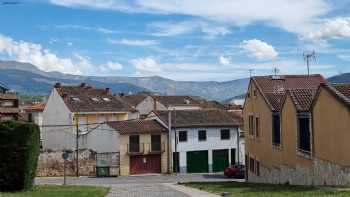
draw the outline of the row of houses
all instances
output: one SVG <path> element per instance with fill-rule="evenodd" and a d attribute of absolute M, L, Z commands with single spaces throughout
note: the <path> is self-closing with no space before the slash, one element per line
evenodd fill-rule
<path fill-rule="evenodd" d="M 90 149 L 98 153 L 119 153 L 120 175 L 124 175 L 148 173 L 167 173 L 176 172 L 187 173 L 223 171 L 226 166 L 243 161 L 244 149 L 243 140 L 240 129 L 243 119 L 240 112 L 226 110 L 223 105 L 216 102 L 210 102 L 197 97 L 183 96 L 164 96 L 148 93 L 143 93 L 132 95 L 113 95 L 108 89 L 98 89 L 83 83 L 78 86 L 66 86 L 56 83 L 48 99 L 43 113 L 42 140 L 44 150 L 58 151 L 63 150 Z"/>
<path fill-rule="evenodd" d="M 247 168 L 247 181 L 252 182 L 283 184 L 319 185 L 350 185 L 350 157 L 348 151 L 350 147 L 349 141 L 350 137 L 350 84 L 336 85 L 331 85 L 320 75 L 298 75 L 274 76 L 251 77 L 249 86 L 246 96 L 243 110 L 244 118 L 244 130 L 247 131 L 245 160 Z"/>
<path fill-rule="evenodd" d="M 0 121 L 15 120 L 17 120 L 19 116 L 19 101 L 16 94 L 4 85 L 3 86 L 0 82 Z"/>

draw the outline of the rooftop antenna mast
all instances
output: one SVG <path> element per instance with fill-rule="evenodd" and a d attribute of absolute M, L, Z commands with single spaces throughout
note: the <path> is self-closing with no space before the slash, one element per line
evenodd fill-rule
<path fill-rule="evenodd" d="M 252 77 L 252 73 L 254 70 L 255 69 L 249 68 L 249 72 L 250 78 Z"/>
<path fill-rule="evenodd" d="M 277 75 L 279 72 L 279 70 L 277 66 L 276 66 L 273 68 L 274 76 L 278 76 Z"/>
<path fill-rule="evenodd" d="M 308 73 L 308 76 L 310 76 L 310 62 L 311 60 L 315 60 L 316 58 L 316 54 L 314 50 L 313 51 L 308 53 L 306 52 L 303 53 L 304 62 L 305 61 L 306 61 Z"/>

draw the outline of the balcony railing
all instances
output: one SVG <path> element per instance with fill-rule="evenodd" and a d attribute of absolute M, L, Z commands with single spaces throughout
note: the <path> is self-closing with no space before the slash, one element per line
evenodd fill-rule
<path fill-rule="evenodd" d="M 139 143 L 141 144 L 129 144 L 127 145 L 128 149 L 127 153 L 130 155 L 133 155 L 144 154 L 144 143 Z"/>
<path fill-rule="evenodd" d="M 154 144 L 149 144 L 149 152 L 152 154 L 162 153 L 165 152 L 165 143 L 152 143 Z"/>

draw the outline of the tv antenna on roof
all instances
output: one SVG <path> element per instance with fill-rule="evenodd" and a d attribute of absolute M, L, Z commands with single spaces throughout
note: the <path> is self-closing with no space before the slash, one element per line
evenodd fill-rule
<path fill-rule="evenodd" d="M 252 73 L 254 70 L 255 69 L 249 68 L 249 72 L 250 78 L 252 77 Z"/>
<path fill-rule="evenodd" d="M 313 51 L 308 53 L 306 52 L 303 53 L 304 62 L 305 61 L 306 61 L 308 73 L 308 77 L 310 74 L 310 62 L 311 60 L 315 60 L 316 58 L 316 54 L 314 50 Z"/>
<path fill-rule="evenodd" d="M 278 74 L 280 70 L 279 71 L 278 66 L 275 66 L 273 69 L 274 75 L 277 76 L 277 74 Z"/>

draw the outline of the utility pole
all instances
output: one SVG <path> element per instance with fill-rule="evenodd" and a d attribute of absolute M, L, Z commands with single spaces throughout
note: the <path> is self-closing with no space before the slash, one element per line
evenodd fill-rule
<path fill-rule="evenodd" d="M 76 116 L 77 114 L 76 119 L 76 176 L 79 177 L 79 118 L 77 113 Z"/>
<path fill-rule="evenodd" d="M 304 52 L 303 55 L 304 61 L 306 61 L 308 73 L 308 76 L 310 76 L 310 62 L 311 60 L 315 60 L 315 55 L 316 57 L 315 51 L 313 51 L 308 53 Z"/>

